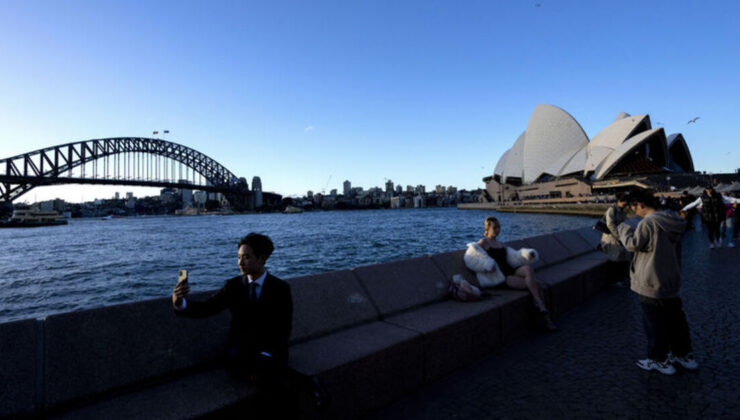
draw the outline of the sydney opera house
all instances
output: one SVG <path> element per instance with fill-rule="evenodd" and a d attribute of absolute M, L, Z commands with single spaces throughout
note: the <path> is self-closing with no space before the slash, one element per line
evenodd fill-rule
<path fill-rule="evenodd" d="M 692 157 L 682 134 L 677 133 L 666 136 L 664 129 L 652 127 L 649 115 L 630 115 L 623 112 L 610 124 L 589 140 L 579 123 L 563 109 L 550 105 L 538 105 L 533 112 L 525 130 L 499 159 L 492 176 L 484 178 L 487 192 L 494 201 L 505 201 L 516 199 L 555 197 L 567 197 L 590 194 L 592 189 L 605 185 L 616 185 L 617 180 L 629 180 L 641 175 L 668 174 L 694 172 Z"/>

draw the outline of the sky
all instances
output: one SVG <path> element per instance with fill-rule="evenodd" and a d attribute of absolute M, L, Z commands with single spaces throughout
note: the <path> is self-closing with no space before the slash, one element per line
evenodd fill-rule
<path fill-rule="evenodd" d="M 565 110 L 580 123 L 590 140 L 620 113 L 648 114 L 669 133 L 682 132 L 699 171 L 733 172 L 740 167 L 740 119 L 737 115 L 740 92 L 740 3 L 736 1 L 565 1 L 561 0 L 417 1 L 44 1 L 0 0 L 0 159 L 67 142 L 119 136 L 153 137 L 152 131 L 171 130 L 166 139 L 201 151 L 248 181 L 260 175 L 264 190 L 290 196 L 342 187 L 344 179 L 364 188 L 384 185 L 386 178 L 402 185 L 442 185 L 468 189 L 482 188 L 499 158 L 524 130 L 537 104 L 553 104 Z M 71 185 L 35 188 L 20 199 L 34 202 L 57 197 L 74 202 L 111 197 L 114 191 L 133 191 L 137 196 L 158 194 L 155 189 Z"/>

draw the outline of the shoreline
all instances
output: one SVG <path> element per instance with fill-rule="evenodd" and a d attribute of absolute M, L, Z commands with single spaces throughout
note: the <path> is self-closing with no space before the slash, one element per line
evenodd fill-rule
<path fill-rule="evenodd" d="M 557 205 L 559 204 L 545 205 L 541 204 L 535 205 L 521 204 L 523 205 L 499 205 L 495 203 L 470 203 L 468 204 L 460 204 L 456 207 L 461 210 L 493 210 L 498 212 L 519 213 L 538 213 L 549 214 L 572 215 L 595 217 L 601 217 L 611 204 L 609 203 L 586 203 L 575 205 L 571 204 L 567 205 Z"/>

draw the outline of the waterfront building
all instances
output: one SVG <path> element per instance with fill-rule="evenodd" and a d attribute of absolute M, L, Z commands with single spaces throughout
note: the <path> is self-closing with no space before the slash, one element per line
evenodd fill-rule
<path fill-rule="evenodd" d="M 263 206 L 263 191 L 260 177 L 254 175 L 252 182 L 252 188 L 254 195 L 254 208 L 259 208 Z"/>
<path fill-rule="evenodd" d="M 343 195 L 346 196 L 350 196 L 352 190 L 351 183 L 349 180 L 345 180 L 343 183 Z"/>
<path fill-rule="evenodd" d="M 419 184 L 419 185 L 416 186 L 415 193 L 418 194 L 422 194 L 420 195 L 426 194 L 426 190 L 424 185 Z"/>
<path fill-rule="evenodd" d="M 313 200 L 313 191 L 309 190 L 306 195 L 309 200 Z"/>
<path fill-rule="evenodd" d="M 538 105 L 533 112 L 526 128 L 509 149 L 501 155 L 494 168 L 493 175 L 485 178 L 486 189 L 495 202 L 531 198 L 564 197 L 591 194 L 593 183 L 653 174 L 690 173 L 694 171 L 691 155 L 683 135 L 678 132 L 667 136 L 663 128 L 652 128 L 649 115 L 632 115 L 621 112 L 614 121 L 589 140 L 579 123 L 563 109 L 552 105 Z"/>
<path fill-rule="evenodd" d="M 445 194 L 447 188 L 441 185 L 436 185 L 435 190 L 436 193 L 439 194 Z"/>
<path fill-rule="evenodd" d="M 393 194 L 394 188 L 394 184 L 391 179 L 386 180 L 385 189 L 386 194 L 391 195 Z"/>
<path fill-rule="evenodd" d="M 333 189 L 330 191 L 330 195 L 332 198 L 336 198 L 337 196 L 337 189 Z"/>

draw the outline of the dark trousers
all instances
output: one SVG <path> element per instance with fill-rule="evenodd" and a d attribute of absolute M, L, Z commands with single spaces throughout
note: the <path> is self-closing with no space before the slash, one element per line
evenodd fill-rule
<path fill-rule="evenodd" d="M 238 357 L 234 351 L 226 356 L 226 366 L 231 375 L 241 380 L 254 384 L 256 388 L 256 393 L 253 399 L 231 410 L 239 418 L 243 418 L 242 414 L 250 414 L 252 418 L 260 419 L 265 418 L 298 418 L 300 408 L 299 393 L 313 391 L 314 378 L 299 372 L 290 367 L 286 362 L 260 355 L 249 357 Z"/>
<path fill-rule="evenodd" d="M 647 337 L 647 352 L 648 358 L 661 362 L 666 360 L 669 350 L 676 356 L 681 357 L 685 356 L 692 351 L 689 329 L 682 306 L 682 302 L 679 297 L 664 299 L 656 299 L 640 296 L 639 297 L 643 312 L 643 321 Z"/>
<path fill-rule="evenodd" d="M 721 221 L 715 221 L 709 222 L 709 220 L 706 224 L 707 229 L 710 242 L 712 242 L 721 238 L 720 233 L 720 229 Z"/>

